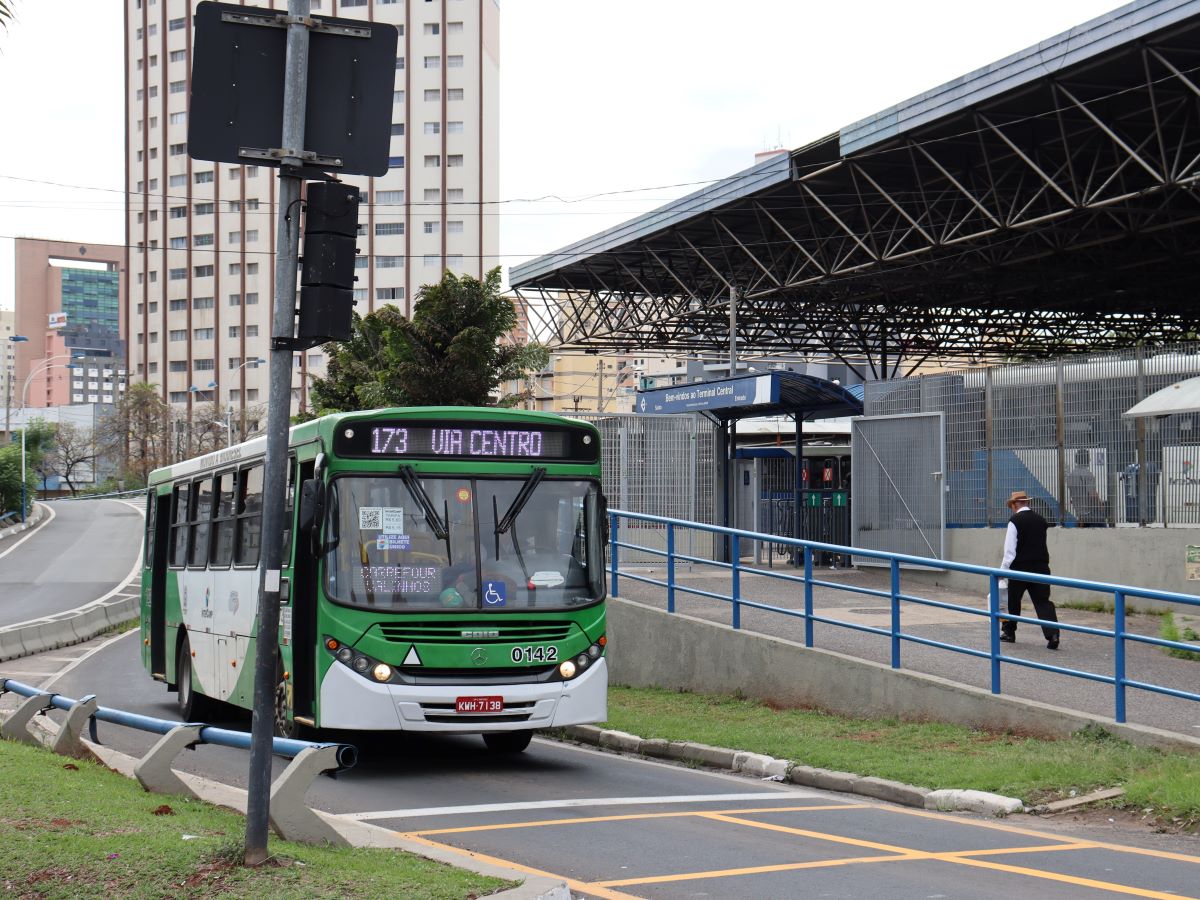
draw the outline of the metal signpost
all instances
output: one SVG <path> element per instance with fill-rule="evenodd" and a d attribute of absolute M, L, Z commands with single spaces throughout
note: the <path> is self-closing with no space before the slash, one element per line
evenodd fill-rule
<path fill-rule="evenodd" d="M 280 183 L 271 350 L 256 655 L 245 849 L 246 865 L 261 865 L 267 858 L 270 781 L 281 596 L 282 546 L 277 536 L 283 533 L 293 352 L 326 340 L 350 337 L 334 329 L 297 335 L 296 283 L 300 236 L 301 188 L 305 177 L 330 182 L 329 169 L 341 174 L 378 175 L 386 174 L 397 32 L 394 26 L 310 15 L 310 0 L 289 0 L 287 13 L 208 1 L 198 5 L 189 122 L 189 152 L 194 158 L 278 166 Z M 347 289 L 314 296 L 314 302 L 346 301 L 343 320 L 348 327 L 351 292 Z M 323 73 L 315 104 L 310 101 L 308 87 L 310 64 Z"/>

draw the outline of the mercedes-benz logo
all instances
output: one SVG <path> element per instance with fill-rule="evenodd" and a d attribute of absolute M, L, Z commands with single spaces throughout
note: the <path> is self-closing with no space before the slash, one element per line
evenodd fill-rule
<path fill-rule="evenodd" d="M 471 654 L 471 659 L 474 665 L 481 666 L 487 662 L 487 653 L 485 649 L 481 647 L 476 647 Z"/>

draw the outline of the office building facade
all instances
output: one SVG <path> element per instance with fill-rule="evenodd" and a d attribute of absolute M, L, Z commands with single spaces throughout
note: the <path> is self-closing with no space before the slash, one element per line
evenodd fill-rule
<path fill-rule="evenodd" d="M 277 170 L 264 166 L 219 164 L 190 158 L 186 147 L 195 0 L 126 0 L 127 242 L 130 248 L 129 290 L 125 305 L 130 369 L 137 379 L 158 385 L 164 398 L 186 417 L 197 404 L 216 404 L 239 423 L 239 439 L 261 422 L 268 391 L 268 358 L 273 297 L 278 185 Z M 437 282 L 445 270 L 478 277 L 498 263 L 498 232 L 493 202 L 498 198 L 498 67 L 499 9 L 495 0 L 311 0 L 311 13 L 394 24 L 399 32 L 393 92 L 389 173 L 378 178 L 346 177 L 362 190 L 355 291 L 356 311 L 363 314 L 390 303 L 409 313 L 421 285 Z M 291 411 L 307 406 L 310 377 L 325 374 L 325 355 L 319 346 L 295 355 Z M 264 0 L 256 6 L 287 10 L 285 0 Z"/>
<path fill-rule="evenodd" d="M 11 382 L 11 406 L 41 408 L 80 403 L 115 404 L 127 386 L 127 349 L 121 327 L 121 301 L 127 264 L 126 248 L 120 245 L 90 244 L 19 238 L 14 243 L 16 301 L 13 322 L 14 367 Z"/>

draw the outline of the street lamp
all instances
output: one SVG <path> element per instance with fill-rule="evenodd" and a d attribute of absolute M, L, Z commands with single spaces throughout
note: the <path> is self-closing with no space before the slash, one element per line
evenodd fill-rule
<path fill-rule="evenodd" d="M 52 362 L 53 360 L 67 358 L 79 358 L 80 354 L 61 354 L 47 359 L 39 366 L 30 372 L 23 383 L 21 408 L 22 418 L 21 445 L 21 521 L 26 522 L 26 447 L 27 417 L 27 391 L 34 376 L 55 367 L 60 367 L 68 369 L 75 369 L 83 367 L 70 363 L 64 364 Z"/>
<path fill-rule="evenodd" d="M 254 369 L 267 363 L 266 359 L 256 357 L 245 360 L 231 370 L 235 372 L 248 366 Z M 233 413 L 232 400 L 227 405 L 227 429 L 229 445 L 232 446 L 232 417 Z M 242 411 L 240 425 L 240 437 L 244 439 L 246 426 L 245 407 L 245 401 L 243 397 L 240 402 Z M 244 389 L 244 379 L 241 385 Z"/>

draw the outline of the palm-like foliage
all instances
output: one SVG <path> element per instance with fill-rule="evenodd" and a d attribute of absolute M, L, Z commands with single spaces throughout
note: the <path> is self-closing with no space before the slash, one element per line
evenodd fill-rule
<path fill-rule="evenodd" d="M 313 379 L 312 396 L 314 408 L 321 412 L 358 410 L 387 406 L 443 405 L 490 406 L 500 384 L 544 367 L 548 353 L 538 344 L 523 345 L 502 340 L 518 323 L 512 302 L 500 294 L 500 273 L 497 267 L 481 280 L 446 272 L 439 283 L 422 287 L 410 322 L 395 306 L 386 306 L 364 317 L 355 316 L 351 340 L 327 345 L 329 360 L 326 378 Z M 505 404 L 514 398 L 502 397 L 499 402 Z"/>

